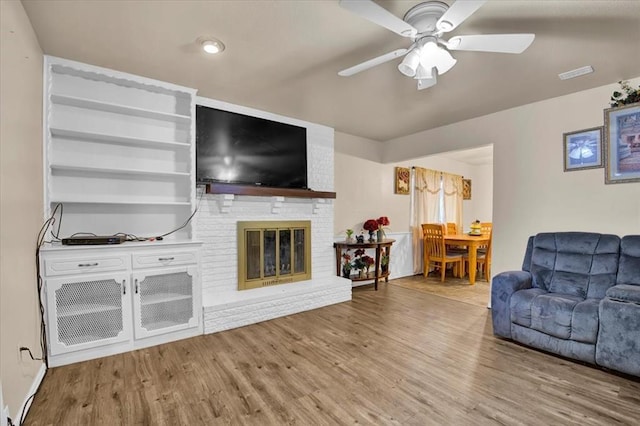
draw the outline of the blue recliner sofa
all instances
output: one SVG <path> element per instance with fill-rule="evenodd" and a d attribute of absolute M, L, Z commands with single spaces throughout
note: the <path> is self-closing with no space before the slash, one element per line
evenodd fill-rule
<path fill-rule="evenodd" d="M 491 303 L 494 334 L 549 352 L 640 377 L 640 235 L 620 237 L 613 235 L 579 232 L 539 233 L 529 238 L 522 271 L 502 272 L 492 279 Z"/>

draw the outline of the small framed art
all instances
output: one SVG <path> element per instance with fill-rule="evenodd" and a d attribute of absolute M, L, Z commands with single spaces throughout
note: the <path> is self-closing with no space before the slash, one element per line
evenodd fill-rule
<path fill-rule="evenodd" d="M 410 180 L 410 169 L 402 167 L 395 167 L 395 194 L 401 194 L 405 195 L 409 194 Z"/>
<path fill-rule="evenodd" d="M 564 165 L 564 171 L 571 171 L 598 168 L 603 167 L 602 143 L 603 131 L 602 126 L 578 131 L 565 133 L 563 135 Z"/>
<path fill-rule="evenodd" d="M 471 190 L 472 188 L 471 183 L 471 179 L 462 179 L 462 188 L 463 200 L 471 200 Z"/>

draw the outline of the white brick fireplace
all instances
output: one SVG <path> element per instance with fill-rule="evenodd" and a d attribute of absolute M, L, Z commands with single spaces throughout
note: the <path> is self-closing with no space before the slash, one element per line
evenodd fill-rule
<path fill-rule="evenodd" d="M 332 199 L 319 199 L 222 195 L 205 194 L 202 198 L 199 210 L 195 218 L 195 239 L 204 242 L 201 260 L 204 324 L 205 333 L 221 331 L 349 300 L 351 299 L 351 281 L 335 276 L 335 264 L 333 242 L 334 205 Z M 312 280 L 248 290 L 238 291 L 237 221 L 277 221 L 294 220 L 310 220 L 311 224 Z M 333 153 L 334 131 L 330 128 L 214 101 L 199 99 L 198 103 L 218 108 L 307 127 L 308 187 L 316 191 L 334 191 Z"/>

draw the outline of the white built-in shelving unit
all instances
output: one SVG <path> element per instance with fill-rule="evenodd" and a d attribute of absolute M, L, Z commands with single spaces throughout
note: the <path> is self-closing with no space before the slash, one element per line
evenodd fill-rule
<path fill-rule="evenodd" d="M 90 233 L 98 235 L 131 234 L 142 238 L 159 236 L 181 227 L 196 208 L 195 185 L 195 90 L 141 77 L 53 57 L 45 57 L 44 86 L 44 174 L 46 219 L 60 203 L 64 207 L 57 212 L 54 230 L 61 224 L 58 235 L 62 238 L 78 233 Z M 40 251 L 40 270 L 50 367 L 127 351 L 201 334 L 203 329 L 199 256 L 201 245 L 193 241 L 190 223 L 161 241 L 129 242 L 112 246 L 66 246 L 56 242 L 45 244 Z"/>
<path fill-rule="evenodd" d="M 47 218 L 59 202 L 65 207 L 59 236 L 68 236 L 77 233 L 92 233 L 100 235 L 123 233 L 144 237 L 161 235 L 181 226 L 195 208 L 195 90 L 158 81 L 53 57 L 46 57 L 44 111 L 45 209 Z M 191 238 L 191 227 L 187 226 L 170 237 L 182 240 Z"/>

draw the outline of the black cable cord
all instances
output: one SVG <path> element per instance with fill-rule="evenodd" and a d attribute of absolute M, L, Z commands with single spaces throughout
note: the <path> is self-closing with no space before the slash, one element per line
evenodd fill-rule
<path fill-rule="evenodd" d="M 27 351 L 29 354 L 31 359 L 35 361 L 36 360 L 43 360 L 43 358 L 39 358 L 35 357 L 34 356 L 30 349 L 27 347 L 20 347 L 20 352 L 25 351 Z"/>
<path fill-rule="evenodd" d="M 28 397 L 24 404 L 22 414 L 21 412 L 20 418 L 16 426 L 18 426 L 22 425 L 25 419 L 25 414 L 29 411 L 26 409 L 29 405 L 29 401 L 33 400 L 38 392 L 39 388 L 35 392 Z"/>
<path fill-rule="evenodd" d="M 38 303 L 39 307 L 41 328 L 40 343 L 42 355 L 41 358 L 44 362 L 47 369 L 48 368 L 47 345 L 46 334 L 45 311 L 42 296 L 43 281 L 40 272 L 40 249 L 44 241 L 48 228 L 52 227 L 51 235 L 55 238 L 59 239 L 60 226 L 62 222 L 63 205 L 59 202 L 54 208 L 51 215 L 43 224 L 37 236 L 36 257 L 37 290 L 38 296 Z M 57 231 L 53 233 L 53 227 L 56 221 L 55 216 L 59 209 L 60 211 L 60 217 L 58 224 Z M 35 358 L 31 353 L 30 349 L 29 352 L 33 360 Z"/>
<path fill-rule="evenodd" d="M 164 238 L 164 237 L 174 233 L 186 227 L 197 212 L 199 208 L 200 204 L 200 203 L 205 192 L 203 189 L 198 200 L 198 202 L 193 212 L 182 225 L 175 229 L 171 231 L 161 235 L 158 237 Z"/>

